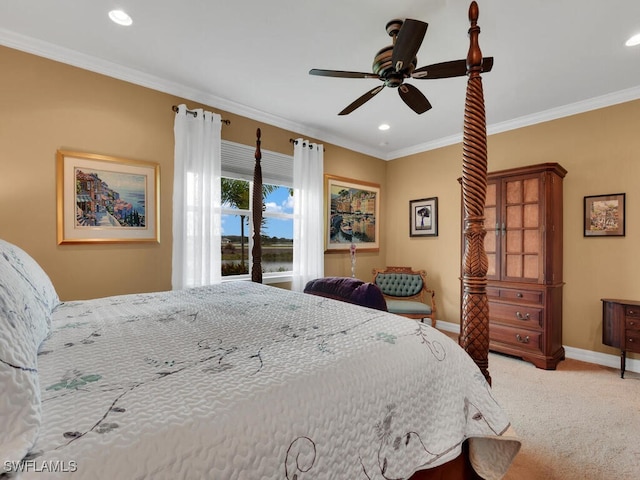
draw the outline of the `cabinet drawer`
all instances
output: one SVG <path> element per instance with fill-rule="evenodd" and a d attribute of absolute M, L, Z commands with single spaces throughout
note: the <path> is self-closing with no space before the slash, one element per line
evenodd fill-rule
<path fill-rule="evenodd" d="M 625 315 L 628 317 L 632 317 L 640 319 L 640 306 L 636 306 L 626 305 L 625 308 Z"/>
<path fill-rule="evenodd" d="M 490 325 L 490 340 L 493 342 L 497 342 L 529 351 L 542 352 L 542 333 L 528 330 L 499 325 Z"/>
<path fill-rule="evenodd" d="M 491 287 L 487 287 L 487 296 L 491 298 L 521 302 L 525 302 L 538 304 L 542 304 L 543 300 L 543 293 L 539 291 L 526 290 Z"/>
<path fill-rule="evenodd" d="M 640 353 L 640 331 L 634 330 L 626 330 L 625 335 L 625 349 L 630 352 Z"/>
<path fill-rule="evenodd" d="M 538 329 L 542 328 L 543 318 L 543 309 L 525 305 L 509 304 L 489 301 L 489 314 L 491 322 L 505 323 L 516 326 L 526 326 L 527 328 Z"/>
<path fill-rule="evenodd" d="M 498 288 L 492 287 L 488 287 L 486 288 L 487 296 L 490 297 L 499 298 L 500 296 L 500 289 Z"/>
<path fill-rule="evenodd" d="M 625 327 L 628 332 L 630 330 L 635 331 L 640 331 L 640 318 L 630 317 L 628 315 L 625 319 Z"/>
<path fill-rule="evenodd" d="M 501 299 L 527 302 L 539 304 L 542 304 L 542 292 L 536 291 L 527 290 L 505 289 L 500 289 L 500 295 L 499 295 Z"/>

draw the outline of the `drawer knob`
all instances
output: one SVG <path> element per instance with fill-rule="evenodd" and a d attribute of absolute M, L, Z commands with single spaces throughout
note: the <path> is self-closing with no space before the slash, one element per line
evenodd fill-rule
<path fill-rule="evenodd" d="M 629 338 L 628 341 L 630 343 L 634 342 L 633 341 L 633 338 Z"/>
<path fill-rule="evenodd" d="M 516 295 L 516 297 L 521 298 L 523 297 L 523 294 L 520 292 L 519 291 Z"/>
<path fill-rule="evenodd" d="M 529 337 L 527 334 L 527 336 L 523 338 L 520 334 L 516 334 L 516 338 L 518 342 L 526 344 L 529 343 Z"/>
<path fill-rule="evenodd" d="M 636 315 L 634 314 L 638 313 L 633 310 L 629 310 L 629 315 Z"/>
<path fill-rule="evenodd" d="M 516 317 L 519 321 L 520 320 L 526 321 L 530 319 L 530 315 L 531 314 L 527 313 L 524 315 L 522 315 L 518 310 L 516 313 Z"/>
<path fill-rule="evenodd" d="M 630 321 L 629 324 L 630 326 L 634 326 L 635 324 L 635 322 L 634 321 Z"/>

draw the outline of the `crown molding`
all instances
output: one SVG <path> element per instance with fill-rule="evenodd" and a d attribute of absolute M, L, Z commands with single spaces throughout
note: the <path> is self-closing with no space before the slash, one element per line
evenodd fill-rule
<path fill-rule="evenodd" d="M 529 115 L 524 116 L 511 120 L 494 124 L 487 126 L 487 134 L 491 135 L 521 128 L 570 116 L 630 101 L 640 99 L 640 86 L 608 94 Z M 451 145 L 462 142 L 462 133 L 432 141 L 390 153 L 385 160 L 391 160 Z"/>
<path fill-rule="evenodd" d="M 165 93 L 214 107 L 227 112 L 235 114 L 339 146 L 354 151 L 387 161 L 452 145 L 462 142 L 462 133 L 456 134 L 391 152 L 385 154 L 368 146 L 325 132 L 313 129 L 301 124 L 201 91 L 105 60 L 6 30 L 0 28 L 0 44 L 29 53 Z M 634 100 L 640 98 L 640 86 L 593 98 L 487 126 L 487 134 L 490 135 L 517 129 Z"/>
<path fill-rule="evenodd" d="M 12 48 L 117 79 L 207 105 L 228 112 L 284 129 L 305 136 L 318 139 L 351 150 L 382 159 L 383 155 L 378 151 L 367 146 L 330 134 L 310 128 L 306 126 L 260 110 L 241 104 L 152 75 L 102 59 L 9 31 L 5 29 L 0 29 L 0 44 Z"/>

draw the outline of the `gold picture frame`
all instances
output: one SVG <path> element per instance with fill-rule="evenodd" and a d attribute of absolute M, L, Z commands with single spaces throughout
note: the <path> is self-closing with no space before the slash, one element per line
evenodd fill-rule
<path fill-rule="evenodd" d="M 325 174 L 325 253 L 334 253 L 349 252 L 352 244 L 356 245 L 358 251 L 372 252 L 379 251 L 380 189 L 378 184 L 366 182 Z"/>
<path fill-rule="evenodd" d="M 159 164 L 150 162 L 131 160 L 104 155 L 63 150 L 58 150 L 56 155 L 57 167 L 57 244 L 114 243 L 139 242 L 159 242 L 159 209 L 160 177 Z"/>

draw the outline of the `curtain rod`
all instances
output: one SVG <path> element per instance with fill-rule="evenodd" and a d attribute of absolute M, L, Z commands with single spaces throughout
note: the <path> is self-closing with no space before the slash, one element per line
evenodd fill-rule
<path fill-rule="evenodd" d="M 197 117 L 197 111 L 188 110 L 187 108 L 186 113 L 189 114 L 190 114 L 194 116 L 195 117 Z M 231 121 L 226 119 L 221 119 L 221 122 L 227 125 L 230 125 Z M 172 109 L 176 114 L 179 110 L 178 106 L 174 106 L 176 105 L 172 106 Z"/>
<path fill-rule="evenodd" d="M 294 144 L 297 145 L 298 142 L 299 141 L 292 138 L 290 138 L 289 141 Z M 313 146 L 310 142 L 308 145 L 310 149 L 313 149 Z M 325 151 L 324 147 L 323 149 L 323 153 Z M 303 145 L 304 146 L 305 146 L 304 142 Z"/>

